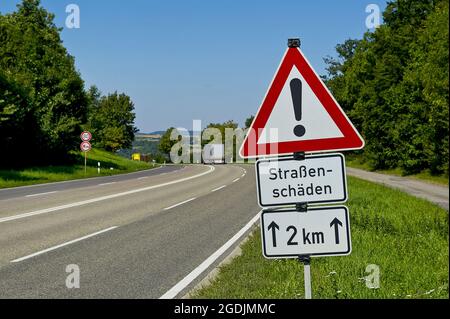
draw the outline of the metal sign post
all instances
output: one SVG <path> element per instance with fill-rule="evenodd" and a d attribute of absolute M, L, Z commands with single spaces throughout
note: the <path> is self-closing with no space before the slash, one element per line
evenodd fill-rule
<path fill-rule="evenodd" d="M 299 261 L 303 263 L 304 267 L 304 279 L 305 295 L 305 299 L 312 299 L 311 279 L 310 266 L 310 257 L 308 256 L 299 256 Z"/>
<path fill-rule="evenodd" d="M 92 135 L 90 132 L 86 131 L 85 131 L 81 133 L 80 138 L 82 141 L 81 145 L 80 143 L 80 148 L 84 153 L 84 174 L 86 177 L 87 171 L 87 152 L 91 150 L 92 147 L 90 143 L 88 142 L 92 139 Z"/>
<path fill-rule="evenodd" d="M 310 266 L 310 256 L 308 255 L 300 255 L 299 257 L 299 261 L 303 263 L 304 267 L 304 281 L 305 299 L 312 299 L 311 277 Z M 308 202 L 301 202 L 303 203 L 298 203 L 296 204 L 296 208 L 299 213 L 307 213 L 308 206 Z M 304 161 L 305 159 L 305 152 L 297 152 L 293 154 L 294 161 L 295 160 L 300 161 Z"/>

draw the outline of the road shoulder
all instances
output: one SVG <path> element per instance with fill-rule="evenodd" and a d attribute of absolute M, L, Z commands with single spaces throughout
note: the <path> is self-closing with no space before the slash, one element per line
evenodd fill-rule
<path fill-rule="evenodd" d="M 449 187 L 439 185 L 411 179 L 404 177 L 397 176 L 377 173 L 355 168 L 347 167 L 347 174 L 351 176 L 380 184 L 393 188 L 399 189 L 409 194 L 432 202 L 449 211 Z"/>

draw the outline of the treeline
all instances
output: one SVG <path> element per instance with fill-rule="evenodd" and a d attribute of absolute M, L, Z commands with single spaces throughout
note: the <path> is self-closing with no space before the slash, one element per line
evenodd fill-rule
<path fill-rule="evenodd" d="M 349 40 L 337 46 L 338 58 L 325 58 L 328 65 L 328 74 L 325 78 L 327 84 L 338 101 L 363 135 L 366 141 L 363 157 L 374 169 L 382 169 L 399 167 L 406 173 L 416 173 L 426 169 L 435 174 L 448 174 L 449 160 L 449 47 L 448 39 L 449 7 L 448 0 L 397 0 L 388 3 L 387 7 L 383 14 L 384 23 L 373 32 L 367 32 L 361 40 Z"/>
<path fill-rule="evenodd" d="M 9 167 L 66 163 L 73 160 L 73 151 L 79 149 L 80 140 L 79 135 L 83 129 L 91 129 L 94 135 L 93 145 L 112 151 L 130 146 L 134 138 L 134 105 L 127 95 L 114 93 L 103 97 L 95 86 L 85 91 L 84 82 L 75 67 L 74 58 L 68 54 L 61 40 L 60 34 L 62 30 L 54 24 L 54 15 L 41 8 L 39 0 L 23 0 L 15 12 L 8 14 L 0 14 L 0 143 L 1 147 L 0 166 Z"/>

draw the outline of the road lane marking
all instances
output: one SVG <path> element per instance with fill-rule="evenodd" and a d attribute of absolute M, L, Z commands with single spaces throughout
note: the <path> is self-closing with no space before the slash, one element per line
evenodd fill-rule
<path fill-rule="evenodd" d="M 145 176 L 143 177 L 137 178 L 138 180 L 147 179 L 148 177 L 149 176 Z M 159 174 L 161 175 L 165 174 L 163 173 L 164 174 Z"/>
<path fill-rule="evenodd" d="M 258 221 L 260 216 L 260 212 L 255 216 L 240 230 L 228 241 L 209 257 L 190 273 L 168 291 L 158 299 L 173 299 L 193 281 L 207 269 L 224 253 L 236 242 Z"/>
<path fill-rule="evenodd" d="M 106 183 L 99 184 L 96 186 L 102 186 L 114 184 L 117 182 L 110 182 Z"/>
<path fill-rule="evenodd" d="M 221 186 L 217 188 L 212 190 L 211 192 L 215 192 L 226 187 L 228 185 L 225 185 Z"/>
<path fill-rule="evenodd" d="M 11 261 L 11 263 L 15 263 L 46 253 L 57 249 L 66 246 L 83 240 L 88 238 L 93 237 L 106 232 L 114 229 L 118 227 L 119 226 L 115 226 L 108 228 L 94 233 L 89 235 L 84 236 L 77 239 L 72 240 L 59 245 L 54 246 L 44 250 L 16 259 Z"/>
<path fill-rule="evenodd" d="M 116 198 L 133 194 L 154 189 L 163 187 L 175 184 L 193 179 L 209 174 L 215 170 L 214 166 L 209 166 L 209 170 L 205 172 L 199 174 L 165 183 L 146 187 L 128 191 L 99 197 L 87 200 L 77 202 L 55 207 L 48 208 L 21 214 L 0 218 L 0 223 L 16 220 L 29 217 L 48 213 L 85 205 L 102 201 Z"/>
<path fill-rule="evenodd" d="M 27 195 L 24 197 L 33 197 L 46 195 L 51 194 L 58 192 L 59 191 L 52 191 L 48 192 L 40 193 Z"/>
<path fill-rule="evenodd" d="M 241 178 L 236 178 L 236 179 L 231 182 L 233 183 L 237 182 L 237 181 Z"/>
<path fill-rule="evenodd" d="M 194 200 L 197 198 L 195 197 L 184 201 L 171 206 L 166 208 L 164 208 L 164 210 L 168 210 L 184 204 Z"/>

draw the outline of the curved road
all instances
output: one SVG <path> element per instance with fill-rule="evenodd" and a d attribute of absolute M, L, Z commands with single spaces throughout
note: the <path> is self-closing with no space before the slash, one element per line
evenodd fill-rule
<path fill-rule="evenodd" d="M 104 180 L 87 180 L 82 183 L 62 183 L 7 190 L 0 193 L 0 298 L 158 298 L 164 295 L 181 296 L 191 288 L 236 246 L 228 241 L 245 226 L 251 225 L 259 211 L 256 200 L 254 171 L 251 165 L 225 165 L 213 166 L 193 165 L 184 167 L 171 166 L 121 178 L 111 177 Z M 80 271 L 80 288 L 70 289 L 66 287 L 66 281 L 73 268 L 65 268 L 69 265 L 77 265 Z M 177 289 L 171 289 L 193 271 L 201 276 L 192 277 Z M 221 257 L 200 269 L 196 268 L 215 253 Z M 224 250 L 217 252 L 225 244 L 231 244 Z"/>

